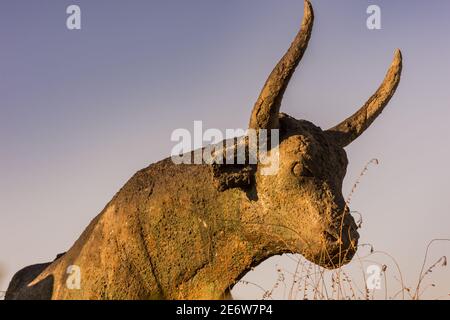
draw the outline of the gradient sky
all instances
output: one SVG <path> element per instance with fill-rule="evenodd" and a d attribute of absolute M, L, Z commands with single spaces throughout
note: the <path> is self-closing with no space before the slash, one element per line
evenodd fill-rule
<path fill-rule="evenodd" d="M 299 0 L 140 0 L 124 1 L 2 0 L 0 4 L 0 266 L 6 273 L 0 281 L 0 290 L 5 289 L 12 274 L 23 266 L 48 261 L 69 248 L 88 224 L 135 171 L 169 155 L 174 143 L 169 140 L 175 128 L 193 129 L 193 120 L 204 120 L 204 128 L 245 128 L 254 102 L 266 78 L 297 32 L 303 12 L 303 1 Z M 420 1 L 416 0 L 343 0 L 339 1 L 313 0 L 316 16 L 315 29 L 307 52 L 285 95 L 282 111 L 297 118 L 308 119 L 325 129 L 334 125 L 357 110 L 376 89 L 383 78 L 396 48 L 401 48 L 404 55 L 403 78 L 397 93 L 386 110 L 365 134 L 347 148 L 350 163 L 343 193 L 348 193 L 366 162 L 377 157 L 381 164 L 370 169 L 353 197 L 351 208 L 363 214 L 362 242 L 394 255 L 411 285 L 416 281 L 427 244 L 432 238 L 450 238 L 450 126 L 450 2 L 445 0 Z M 273 258 L 248 277 L 269 287 L 277 276 L 273 265 L 288 263 L 286 258 Z M 77 3 L 82 9 L 82 31 L 66 30 L 66 6 Z M 450 293 L 450 271 L 438 270 L 433 276 L 437 285 L 430 297 L 436 297 Z M 368 30 L 366 9 L 372 3 L 382 8 L 382 30 Z M 430 262 L 443 255 L 450 255 L 450 244 L 437 244 L 430 250 Z M 236 288 L 237 297 L 259 297 L 249 288 Z"/>

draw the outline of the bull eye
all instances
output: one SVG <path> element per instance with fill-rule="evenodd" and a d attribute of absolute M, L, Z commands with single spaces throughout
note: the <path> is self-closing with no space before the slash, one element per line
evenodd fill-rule
<path fill-rule="evenodd" d="M 293 167 L 292 168 L 292 173 L 297 177 L 313 177 L 313 173 L 306 167 L 300 163 L 295 163 Z"/>

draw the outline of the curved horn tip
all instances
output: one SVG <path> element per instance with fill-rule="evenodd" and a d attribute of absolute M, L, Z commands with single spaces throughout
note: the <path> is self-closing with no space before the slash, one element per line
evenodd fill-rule
<path fill-rule="evenodd" d="M 305 15 L 309 16 L 313 14 L 313 8 L 311 3 L 310 0 L 304 0 L 304 9 Z"/>
<path fill-rule="evenodd" d="M 267 79 L 253 108 L 249 124 L 249 128 L 256 129 L 276 129 L 279 125 L 278 121 L 279 111 L 284 93 L 291 78 L 306 50 L 310 39 L 314 22 L 314 12 L 310 0 L 304 0 L 304 12 L 300 30 L 288 50 L 275 67 Z"/>
<path fill-rule="evenodd" d="M 402 53 L 400 49 L 396 49 L 394 55 L 394 64 L 400 64 L 402 63 L 403 57 Z"/>
<path fill-rule="evenodd" d="M 379 116 L 394 94 L 400 82 L 402 70 L 402 54 L 399 48 L 395 52 L 393 61 L 381 85 L 375 93 L 359 110 L 350 117 L 331 129 L 327 130 L 338 142 L 338 144 L 344 147 L 348 145 L 361 135 L 374 121 Z"/>

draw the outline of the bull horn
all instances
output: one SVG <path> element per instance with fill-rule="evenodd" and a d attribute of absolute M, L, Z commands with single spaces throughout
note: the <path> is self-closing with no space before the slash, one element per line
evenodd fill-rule
<path fill-rule="evenodd" d="M 304 14 L 301 29 L 294 40 L 287 52 L 272 71 L 263 88 L 258 99 L 255 104 L 251 116 L 249 126 L 250 129 L 276 129 L 279 127 L 278 120 L 278 115 L 282 99 L 287 86 L 307 47 L 312 31 L 314 19 L 314 14 L 312 6 L 309 0 L 305 0 L 304 5 Z"/>
<path fill-rule="evenodd" d="M 394 94 L 399 84 L 402 70 L 402 56 L 401 51 L 397 49 L 395 56 L 390 68 L 387 73 L 383 82 L 373 96 L 353 115 L 336 126 L 326 131 L 334 136 L 340 146 L 344 147 L 348 145 L 361 135 L 373 122 L 381 113 Z"/>

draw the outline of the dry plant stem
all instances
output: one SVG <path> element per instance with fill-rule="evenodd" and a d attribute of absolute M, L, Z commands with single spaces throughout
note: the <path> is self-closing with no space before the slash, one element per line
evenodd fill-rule
<path fill-rule="evenodd" d="M 421 284 L 426 275 L 426 272 L 424 275 L 424 271 L 430 248 L 435 242 L 450 242 L 450 239 L 444 238 L 442 239 L 434 239 L 429 242 L 427 246 L 426 251 L 422 265 L 414 295 L 413 294 L 413 299 L 416 300 L 419 298 L 419 292 Z"/>
<path fill-rule="evenodd" d="M 293 297 L 293 291 L 298 279 L 297 278 L 298 271 L 300 266 L 301 265 L 300 260 L 298 260 L 294 274 L 292 274 L 292 278 L 293 278 L 288 297 L 288 298 L 290 301 Z"/>

